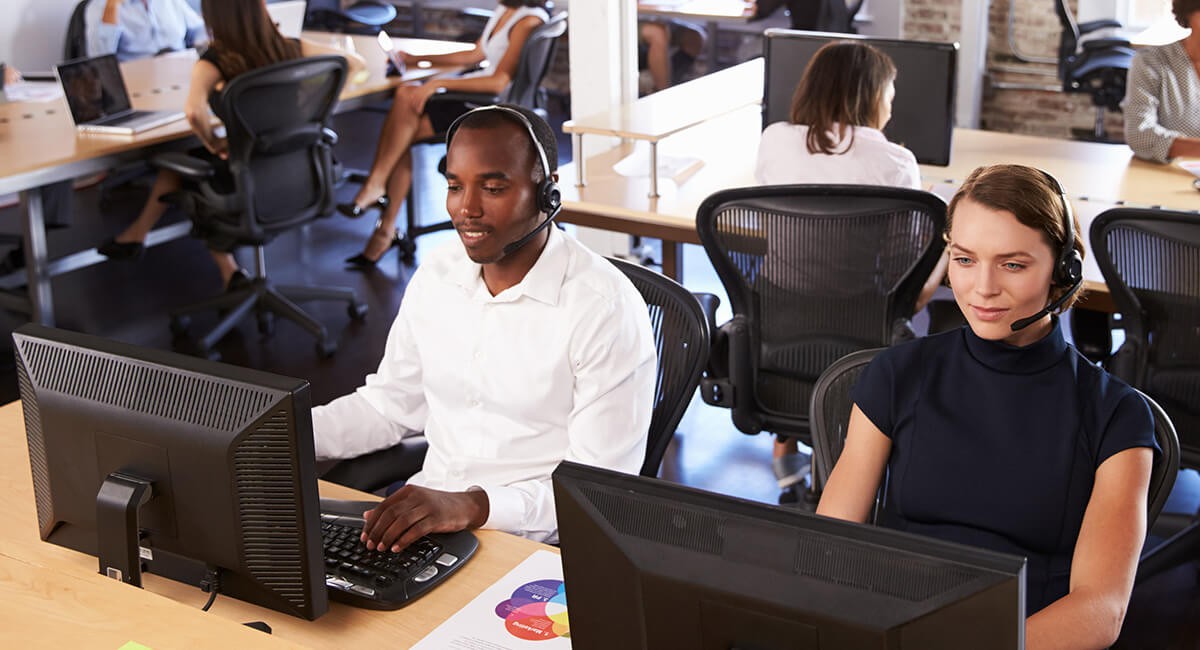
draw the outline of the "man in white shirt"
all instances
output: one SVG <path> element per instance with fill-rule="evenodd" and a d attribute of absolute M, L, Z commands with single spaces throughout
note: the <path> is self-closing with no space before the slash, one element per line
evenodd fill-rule
<path fill-rule="evenodd" d="M 656 355 L 646 305 L 633 285 L 610 263 L 549 224 L 560 206 L 554 180 L 557 156 L 553 130 L 531 110 L 508 105 L 476 109 L 458 120 L 447 135 L 448 213 L 462 241 L 431 252 L 409 282 L 379 368 L 356 392 L 312 410 L 317 458 L 347 458 L 393 446 L 406 435 L 424 430 L 429 446 L 422 470 L 366 516 L 363 538 L 369 548 L 399 550 L 422 535 L 480 527 L 504 530 L 543 542 L 558 540 L 550 474 L 563 459 L 635 473 L 643 462 L 655 383 Z"/>

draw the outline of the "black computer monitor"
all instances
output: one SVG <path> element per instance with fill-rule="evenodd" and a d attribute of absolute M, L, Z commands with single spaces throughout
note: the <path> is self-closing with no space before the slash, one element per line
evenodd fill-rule
<path fill-rule="evenodd" d="M 140 587 L 142 569 L 193 585 L 217 577 L 220 593 L 303 618 L 315 619 L 329 608 L 324 571 L 308 382 L 35 325 L 24 325 L 12 334 L 27 437 L 41 539 L 99 557 L 101 573 Z"/>
<path fill-rule="evenodd" d="M 788 650 L 923 649 L 1015 649 L 1023 647 L 1025 559 L 866 525 L 856 524 L 697 490 L 660 481 L 565 462 L 552 474 L 572 643 L 575 650 L 657 648 Z"/>
<path fill-rule="evenodd" d="M 897 67 L 896 88 L 892 116 L 884 131 L 890 141 L 903 145 L 912 151 L 920 164 L 949 165 L 955 113 L 956 73 L 958 44 L 872 38 L 853 35 L 774 29 L 767 29 L 764 36 L 765 70 L 763 105 L 763 128 L 772 123 L 788 120 L 794 91 L 809 61 L 819 48 L 832 41 L 853 40 L 870 44 L 889 55 Z"/>

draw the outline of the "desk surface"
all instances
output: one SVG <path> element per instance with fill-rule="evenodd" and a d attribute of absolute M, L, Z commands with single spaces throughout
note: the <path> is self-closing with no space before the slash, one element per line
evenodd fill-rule
<path fill-rule="evenodd" d="M 575 187 L 575 164 L 565 165 L 561 170 L 564 209 L 561 219 L 582 225 L 660 238 L 673 242 L 699 243 L 695 230 L 695 211 L 706 197 L 720 189 L 756 185 L 753 175 L 761 129 L 759 107 L 747 106 L 682 132 L 660 143 L 660 155 L 696 156 L 705 162 L 692 176 L 674 182 L 660 178 L 658 199 L 647 197 L 649 182 L 645 176 L 626 177 L 613 172 L 613 164 L 633 151 L 633 145 L 623 145 L 588 157 L 586 187 Z M 1084 232 L 1098 213 L 1119 203 L 1185 210 L 1200 210 L 1200 193 L 1191 187 L 1192 175 L 1174 166 L 1149 163 L 1134 158 L 1127 147 L 956 128 L 950 166 L 921 166 L 924 184 L 947 197 L 976 166 L 1005 162 L 1032 165 L 1048 170 L 1060 179 L 1072 198 Z M 1105 284 L 1091 254 L 1085 257 L 1085 278 L 1097 309 L 1111 309 Z"/>
<path fill-rule="evenodd" d="M 78 133 L 74 126 L 64 98 L 51 101 L 0 104 L 0 195 L 79 175 L 72 165 L 86 161 L 148 148 L 189 137 L 192 133 L 187 122 L 182 120 L 132 136 Z M 197 57 L 195 51 L 189 50 L 163 56 L 123 63 L 122 70 L 134 107 L 143 110 L 180 109 L 185 101 L 192 67 Z M 348 49 L 348 43 L 367 60 L 368 78 L 361 82 L 347 84 L 342 95 L 343 101 L 360 99 L 386 92 L 403 81 L 385 76 L 386 57 L 372 37 L 337 35 L 319 32 L 306 32 L 305 37 L 320 43 Z M 470 49 L 472 44 L 414 39 L 393 39 L 397 47 L 419 54 L 431 54 Z M 414 68 L 403 80 L 423 79 L 446 69 Z"/>
<path fill-rule="evenodd" d="M 764 62 L 762 58 L 756 58 L 724 70 L 654 93 L 613 110 L 565 122 L 562 130 L 567 133 L 596 134 L 651 141 L 655 142 L 706 121 L 751 104 L 761 104 L 763 86 Z"/>
<path fill-rule="evenodd" d="M 150 575 L 144 576 L 145 590 L 129 587 L 98 575 L 96 558 L 39 541 L 27 446 L 19 401 L 0 407 L 0 513 L 6 524 L 0 532 L 0 592 L 3 596 L 0 619 L 8 639 L 14 629 L 19 636 L 26 635 L 39 646 L 62 647 L 68 644 L 117 648 L 126 641 L 135 640 L 153 648 L 184 647 L 248 647 L 252 645 L 279 647 L 285 642 L 315 647 L 409 647 L 531 554 L 548 546 L 496 531 L 476 531 L 481 543 L 477 555 L 444 584 L 402 610 L 384 612 L 353 608 L 332 602 L 328 613 L 315 621 L 306 621 L 219 595 L 209 613 L 199 611 L 208 597 L 197 588 Z M 346 498 L 364 498 L 362 494 L 339 486 L 321 483 L 322 495 Z M 239 625 L 247 621 L 265 621 L 274 629 L 271 638 Z M 114 612 L 123 612 L 130 617 L 122 621 Z"/>

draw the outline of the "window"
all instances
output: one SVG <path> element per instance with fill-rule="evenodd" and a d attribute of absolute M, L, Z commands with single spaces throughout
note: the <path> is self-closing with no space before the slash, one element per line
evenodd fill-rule
<path fill-rule="evenodd" d="M 1137 29 L 1144 28 L 1164 20 L 1171 20 L 1171 0 L 1078 0 L 1076 13 L 1079 21 L 1083 22 L 1092 20 L 1114 18 L 1122 23 L 1128 29 Z"/>

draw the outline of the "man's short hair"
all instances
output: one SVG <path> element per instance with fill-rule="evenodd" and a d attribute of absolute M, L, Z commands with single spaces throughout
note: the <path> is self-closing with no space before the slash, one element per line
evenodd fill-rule
<path fill-rule="evenodd" d="M 532 140 L 528 144 L 530 153 L 535 162 L 534 181 L 538 182 L 557 171 L 558 160 L 557 143 L 553 130 L 545 120 L 532 110 L 515 104 L 498 104 L 497 106 L 514 111 L 525 117 L 532 129 L 533 134 L 545 154 L 549 170 L 541 170 L 541 159 Z M 448 135 L 448 142 L 459 129 L 485 129 L 494 128 L 502 124 L 516 124 L 524 134 L 527 128 L 511 113 L 505 110 L 481 110 L 477 109 L 464 115 Z"/>

